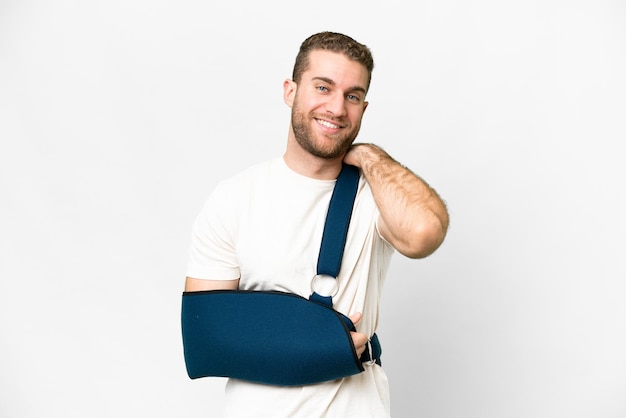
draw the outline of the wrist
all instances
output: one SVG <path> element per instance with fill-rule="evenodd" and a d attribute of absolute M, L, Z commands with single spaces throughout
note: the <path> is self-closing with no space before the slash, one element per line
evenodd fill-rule
<path fill-rule="evenodd" d="M 376 170 L 376 168 L 394 161 L 382 148 L 374 144 L 358 144 L 356 151 L 356 154 L 360 164 L 360 166 L 364 172 L 371 172 L 371 170 Z"/>

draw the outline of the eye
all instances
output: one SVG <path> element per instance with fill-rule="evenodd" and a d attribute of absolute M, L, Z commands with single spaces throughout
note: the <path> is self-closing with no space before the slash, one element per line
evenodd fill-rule
<path fill-rule="evenodd" d="M 316 88 L 319 92 L 323 92 L 324 93 L 329 91 L 329 89 L 325 86 L 320 86 L 322 85 L 316 87 Z"/>
<path fill-rule="evenodd" d="M 345 97 L 350 101 L 354 102 L 358 102 L 360 101 L 360 97 L 355 95 L 350 94 Z"/>

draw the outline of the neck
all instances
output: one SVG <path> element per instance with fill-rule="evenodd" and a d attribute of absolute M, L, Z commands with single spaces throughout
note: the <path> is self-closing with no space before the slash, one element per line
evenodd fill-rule
<path fill-rule="evenodd" d="M 286 150 L 283 156 L 284 161 L 290 169 L 301 175 L 320 180 L 332 180 L 336 179 L 342 167 L 343 157 L 331 159 L 327 159 L 315 156 L 311 154 L 300 146 L 294 138 L 290 134 Z"/>

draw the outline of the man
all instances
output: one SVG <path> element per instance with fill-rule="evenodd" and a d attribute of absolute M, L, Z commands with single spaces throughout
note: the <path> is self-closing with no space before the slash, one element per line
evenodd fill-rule
<path fill-rule="evenodd" d="M 425 258 L 440 246 L 447 232 L 448 216 L 444 203 L 430 186 L 374 144 L 353 144 L 368 104 L 365 100 L 373 68 L 373 59 L 367 47 L 342 34 L 323 32 L 310 37 L 302 43 L 294 68 L 292 79 L 284 82 L 284 102 L 293 109 L 286 149 L 282 157 L 258 164 L 219 184 L 208 199 L 194 225 L 185 291 L 224 289 L 283 290 L 307 297 L 311 294 L 311 280 L 316 274 L 316 264 L 324 221 L 334 183 L 344 162 L 359 167 L 361 176 L 340 273 L 338 277 L 334 308 L 350 317 L 358 328 L 351 334 L 359 356 L 377 327 L 382 284 L 394 249 L 410 258 Z M 318 417 L 390 417 L 389 389 L 385 373 L 379 365 L 373 365 L 356 375 L 330 382 L 299 387 L 274 387 L 230 379 L 226 387 L 225 417 L 313 418 Z"/>

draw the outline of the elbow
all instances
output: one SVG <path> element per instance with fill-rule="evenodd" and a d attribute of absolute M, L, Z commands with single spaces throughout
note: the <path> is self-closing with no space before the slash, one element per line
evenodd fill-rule
<path fill-rule="evenodd" d="M 400 253 L 409 258 L 414 259 L 421 259 L 429 256 L 437 250 L 441 245 L 445 238 L 447 230 L 447 223 L 439 222 L 435 222 L 425 225 L 423 224 L 418 226 L 412 231 L 406 235 L 408 239 L 401 245 L 396 248 Z"/>

